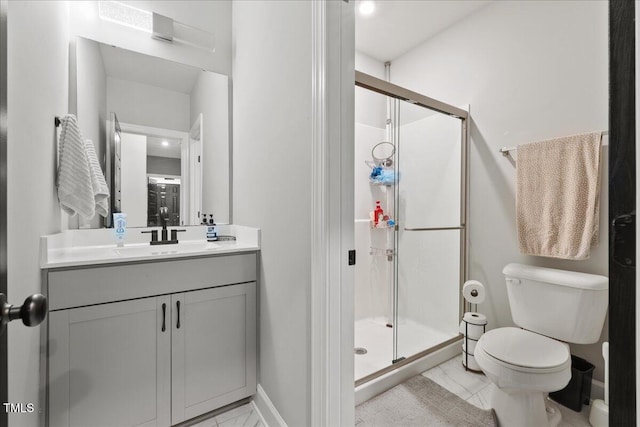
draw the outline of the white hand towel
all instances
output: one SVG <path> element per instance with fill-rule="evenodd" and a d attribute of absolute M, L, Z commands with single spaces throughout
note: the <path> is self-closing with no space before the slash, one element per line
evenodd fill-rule
<path fill-rule="evenodd" d="M 601 132 L 566 137 L 518 146 L 516 194 L 517 225 L 521 253 L 531 255 L 577 260 L 589 258 L 590 247 L 598 242 L 600 164 L 601 160 Z"/>
<path fill-rule="evenodd" d="M 62 209 L 71 215 L 79 214 L 87 218 L 92 218 L 95 214 L 96 203 L 89 164 L 86 151 L 85 142 L 82 137 L 76 119 L 74 115 L 66 115 L 61 120 L 61 130 L 59 146 L 58 193 L 59 199 Z"/>
<path fill-rule="evenodd" d="M 109 214 L 109 189 L 107 185 L 97 157 L 94 146 L 91 140 L 86 140 L 85 145 L 91 176 L 91 180 L 95 202 L 95 209 L 98 214 L 105 217 Z"/>

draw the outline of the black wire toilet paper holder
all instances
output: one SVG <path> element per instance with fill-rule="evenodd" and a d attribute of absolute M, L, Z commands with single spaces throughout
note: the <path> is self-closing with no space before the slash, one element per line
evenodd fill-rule
<path fill-rule="evenodd" d="M 463 321 L 465 324 L 464 345 L 463 350 L 465 359 L 464 368 L 465 366 L 465 371 L 480 372 L 469 368 L 468 357 L 469 359 L 469 340 L 477 342 L 479 340 L 469 338 L 468 331 L 468 327 L 470 323 L 475 326 L 483 326 L 483 335 L 486 331 L 486 327 L 487 323 L 479 324 L 468 322 L 463 317 Z M 477 308 L 477 303 L 476 306 Z"/>

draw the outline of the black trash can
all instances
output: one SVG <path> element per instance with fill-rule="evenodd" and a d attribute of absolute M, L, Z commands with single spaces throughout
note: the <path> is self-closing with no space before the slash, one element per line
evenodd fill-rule
<path fill-rule="evenodd" d="M 571 370 L 572 374 L 571 379 L 567 386 L 563 389 L 555 392 L 549 393 L 550 397 L 557 402 L 575 411 L 580 412 L 583 404 L 589 405 L 590 401 L 592 378 L 593 371 L 595 367 L 589 362 L 577 356 L 571 355 L 572 362 L 572 366 Z"/>

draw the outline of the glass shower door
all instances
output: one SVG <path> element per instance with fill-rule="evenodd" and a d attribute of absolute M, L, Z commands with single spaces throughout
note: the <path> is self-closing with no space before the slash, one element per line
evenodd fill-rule
<path fill-rule="evenodd" d="M 399 101 L 395 119 L 395 130 L 397 134 L 396 172 L 398 177 L 396 197 L 396 216 L 398 225 L 396 232 L 395 280 L 394 359 L 401 360 L 427 350 L 458 336 L 458 327 L 461 312 L 460 289 L 464 264 L 463 243 L 464 229 L 462 121 L 458 118 L 403 101 Z"/>

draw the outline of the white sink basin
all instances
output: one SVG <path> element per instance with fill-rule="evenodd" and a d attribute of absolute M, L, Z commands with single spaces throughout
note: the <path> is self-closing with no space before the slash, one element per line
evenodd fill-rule
<path fill-rule="evenodd" d="M 159 245 L 141 244 L 134 244 L 112 249 L 118 255 L 125 257 L 147 256 L 158 255 L 182 254 L 194 252 L 199 252 L 217 249 L 221 246 L 217 243 L 207 242 L 184 242 L 176 244 Z"/>

